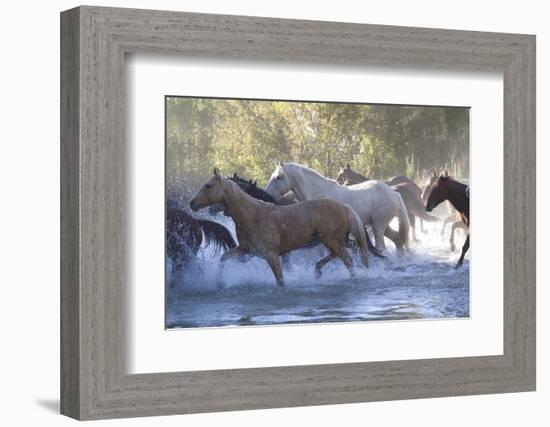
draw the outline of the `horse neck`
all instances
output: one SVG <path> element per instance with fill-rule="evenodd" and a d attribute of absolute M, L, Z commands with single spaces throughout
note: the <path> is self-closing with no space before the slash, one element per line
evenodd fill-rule
<path fill-rule="evenodd" d="M 298 168 L 288 175 L 291 182 L 291 189 L 296 195 L 300 201 L 305 201 L 322 196 L 325 196 L 330 190 L 337 190 L 340 186 L 336 183 L 316 174 L 309 173 Z"/>
<path fill-rule="evenodd" d="M 246 224 L 248 219 L 253 215 L 258 203 L 252 196 L 250 196 L 235 183 L 229 180 L 224 180 L 222 185 L 224 189 L 224 203 L 235 223 Z"/>
<path fill-rule="evenodd" d="M 456 210 L 469 216 L 468 200 L 467 202 L 466 198 L 466 192 L 465 194 L 466 185 L 462 184 L 458 182 L 449 180 L 447 183 L 448 185 L 448 195 L 447 199 L 453 206 Z"/>

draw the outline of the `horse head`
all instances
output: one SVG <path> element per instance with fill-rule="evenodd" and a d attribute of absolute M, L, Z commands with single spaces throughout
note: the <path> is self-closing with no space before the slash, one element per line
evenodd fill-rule
<path fill-rule="evenodd" d="M 347 185 L 349 181 L 349 173 L 351 170 L 350 165 L 348 162 L 345 166 L 340 165 L 336 181 L 341 185 Z"/>
<path fill-rule="evenodd" d="M 448 183 L 451 178 L 446 171 L 445 173 L 439 176 L 433 176 L 431 177 L 428 185 L 425 190 L 427 192 L 426 196 L 423 192 L 423 200 L 425 196 L 426 198 L 425 203 L 427 212 L 431 212 L 434 208 L 444 201 L 448 199 L 449 193 Z"/>
<path fill-rule="evenodd" d="M 347 186 L 350 185 L 357 184 L 364 181 L 369 180 L 369 178 L 360 174 L 352 169 L 349 162 L 344 166 L 340 166 L 336 181 L 338 184 Z"/>
<path fill-rule="evenodd" d="M 285 194 L 292 190 L 292 186 L 287 174 L 285 171 L 285 166 L 283 162 L 277 161 L 275 165 L 275 169 L 270 178 L 266 187 L 265 191 L 270 195 L 276 200 L 280 199 Z"/>
<path fill-rule="evenodd" d="M 190 202 L 190 207 L 194 212 L 202 208 L 213 205 L 213 204 L 222 203 L 224 199 L 224 195 L 223 180 L 216 167 L 214 170 L 214 174 L 199 190 Z"/>

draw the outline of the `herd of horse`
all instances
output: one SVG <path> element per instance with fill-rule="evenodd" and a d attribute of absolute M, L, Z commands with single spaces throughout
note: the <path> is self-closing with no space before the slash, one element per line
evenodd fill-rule
<path fill-rule="evenodd" d="M 280 259 L 287 260 L 289 252 L 306 247 L 324 245 L 330 252 L 315 264 L 315 274 L 320 277 L 323 266 L 338 257 L 353 275 L 353 263 L 348 248 L 359 258 L 364 267 L 368 267 L 368 252 L 378 257 L 384 257 L 386 237 L 394 243 L 399 254 L 409 248 L 409 234 L 416 241 L 416 218 L 420 219 L 420 228 L 423 232 L 423 221 L 433 222 L 442 220 L 429 212 L 446 201 L 449 212 L 444 219 L 442 233 L 447 223 L 452 222 L 450 250 L 454 251 L 454 230 L 462 227 L 467 235 L 456 269 L 461 266 L 469 246 L 469 187 L 451 178 L 447 173 L 431 175 L 423 189 L 407 176 L 396 176 L 386 181 L 374 180 L 353 171 L 349 165 L 341 167 L 335 181 L 308 167 L 294 162 L 276 162 L 275 168 L 264 190 L 254 181 L 234 175 L 223 177 L 216 168 L 212 176 L 198 191 L 188 204 L 194 212 L 208 207 L 211 214 L 221 212 L 234 220 L 237 242 L 226 227 L 213 221 L 196 218 L 177 205 L 168 203 L 166 217 L 166 251 L 172 262 L 172 271 L 180 270 L 195 257 L 204 240 L 205 245 L 212 244 L 217 252 L 223 251 L 218 270 L 217 283 L 223 285 L 223 267 L 230 258 L 245 261 L 255 256 L 267 260 L 279 287 L 284 285 L 283 271 Z M 390 222 L 397 217 L 397 231 L 390 227 Z"/>

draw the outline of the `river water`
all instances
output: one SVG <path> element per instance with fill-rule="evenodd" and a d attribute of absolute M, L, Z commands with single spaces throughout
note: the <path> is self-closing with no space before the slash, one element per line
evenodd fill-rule
<path fill-rule="evenodd" d="M 263 259 L 256 258 L 244 263 L 229 260 L 224 267 L 224 287 L 219 289 L 215 280 L 220 256 L 214 256 L 209 248 L 201 248 L 196 261 L 185 272 L 173 277 L 168 276 L 166 291 L 166 328 L 209 327 L 306 323 L 451 318 L 469 317 L 469 277 L 470 263 L 468 254 L 462 267 L 454 270 L 465 236 L 461 229 L 455 233 L 456 252 L 451 252 L 448 242 L 450 227 L 446 229 L 444 236 L 440 235 L 441 223 L 425 223 L 426 235 L 416 229 L 420 242 L 412 243 L 410 251 L 403 255 L 396 254 L 392 243 L 387 241 L 386 260 L 370 256 L 368 270 L 355 261 L 355 278 L 352 279 L 339 259 L 325 265 L 321 279 L 314 279 L 314 263 L 328 252 L 323 246 L 295 251 L 291 254 L 289 263 L 284 269 L 285 288 L 277 288 L 271 270 Z M 210 219 L 222 223 L 235 234 L 232 220 L 220 214 Z"/>

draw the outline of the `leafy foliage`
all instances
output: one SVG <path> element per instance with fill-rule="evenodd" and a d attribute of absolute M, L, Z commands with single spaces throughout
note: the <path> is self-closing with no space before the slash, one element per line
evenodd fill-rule
<path fill-rule="evenodd" d="M 468 150 L 469 136 L 469 112 L 468 108 L 296 102 L 168 97 L 166 101 L 167 183 L 169 193 L 182 194 L 193 190 L 209 177 L 214 166 L 227 174 L 237 173 L 258 180 L 258 185 L 265 185 L 273 169 L 275 160 L 292 160 L 312 167 L 328 177 L 336 177 L 339 166 L 348 163 L 357 171 L 372 178 L 382 179 L 395 175 L 405 174 L 417 180 L 433 170 L 447 170 L 456 176 L 467 177 L 469 172 Z"/>

